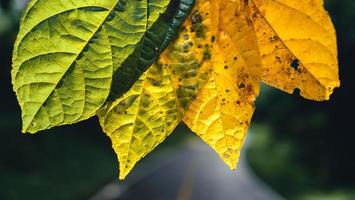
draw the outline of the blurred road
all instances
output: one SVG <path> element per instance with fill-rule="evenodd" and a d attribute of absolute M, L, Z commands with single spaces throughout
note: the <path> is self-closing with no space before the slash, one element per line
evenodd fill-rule
<path fill-rule="evenodd" d="M 279 200 L 283 199 L 254 176 L 247 165 L 244 152 L 237 171 L 232 172 L 205 143 L 195 138 L 178 148 L 175 152 L 168 152 L 160 153 L 160 156 L 154 155 L 145 160 L 135 168 L 132 174 L 123 182 L 114 182 L 106 186 L 94 196 L 91 200 L 138 200 L 144 199 L 161 200 L 259 200 Z"/>

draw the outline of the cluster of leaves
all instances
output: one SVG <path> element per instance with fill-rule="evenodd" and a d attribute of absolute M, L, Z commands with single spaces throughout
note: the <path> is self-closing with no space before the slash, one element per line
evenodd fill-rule
<path fill-rule="evenodd" d="M 57 126 L 75 123 L 97 115 L 104 131 L 111 139 L 120 162 L 120 179 L 124 179 L 138 161 L 150 152 L 170 134 L 182 121 L 215 150 L 231 169 L 235 169 L 243 142 L 254 110 L 254 102 L 258 94 L 261 81 L 290 93 L 297 89 L 303 97 L 319 101 L 328 99 L 334 88 L 339 86 L 336 39 L 332 22 L 323 7 L 323 0 L 195 0 L 85 0 L 72 1 L 54 0 L 31 0 L 24 13 L 13 54 L 12 81 L 22 112 L 23 132 L 33 133 Z"/>

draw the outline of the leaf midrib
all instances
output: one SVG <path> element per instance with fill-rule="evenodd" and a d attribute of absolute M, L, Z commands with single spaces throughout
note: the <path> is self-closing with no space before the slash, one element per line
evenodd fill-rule
<path fill-rule="evenodd" d="M 35 114 L 33 116 L 32 120 L 28 123 L 27 127 L 25 127 L 23 128 L 23 132 L 27 132 L 28 128 L 32 125 L 31 124 L 35 119 L 39 112 L 43 106 L 44 103 L 46 102 L 56 89 L 58 85 L 63 78 L 67 74 L 68 70 L 72 67 L 73 64 L 83 52 L 84 48 L 89 44 L 89 42 L 95 35 L 106 22 L 108 17 L 113 13 L 116 6 L 117 6 L 120 1 L 121 0 L 117 0 L 117 2 L 111 8 L 106 16 L 103 20 L 101 24 L 100 23 L 96 30 L 95 32 L 94 32 L 86 43 L 81 49 L 81 50 L 78 54 L 73 60 L 69 66 L 65 71 L 57 83 L 56 83 L 52 92 L 48 94 L 48 95 L 39 107 Z M 82 117 L 83 112 L 80 117 L 78 118 Z M 112 50 L 110 50 L 111 52 L 112 54 Z M 111 59 L 112 61 L 112 56 Z M 110 45 L 111 47 L 111 44 Z"/>
<path fill-rule="evenodd" d="M 146 81 L 146 76 L 143 82 L 142 81 L 142 86 L 140 91 L 139 92 L 139 98 L 137 108 L 132 126 L 132 133 L 130 134 L 130 138 L 129 142 L 127 155 L 125 160 L 123 163 L 125 164 L 124 169 L 121 173 L 125 176 L 126 174 L 126 168 L 128 159 L 131 151 L 130 150 L 131 148 L 134 131 L 134 129 L 136 125 L 137 119 L 139 118 L 138 115 L 139 113 L 142 100 L 142 92 L 143 94 L 145 84 L 147 80 Z M 147 16 L 146 20 L 146 24 L 145 31 L 142 38 L 142 44 L 140 45 L 140 49 L 139 54 L 138 63 L 140 63 L 140 59 L 142 52 L 143 47 L 146 36 L 147 30 L 148 30 L 149 16 L 149 8 L 147 8 L 146 15 Z M 144 75 L 147 76 L 147 75 L 148 74 Z M 148 127 L 147 127 L 148 129 L 150 128 Z M 147 4 L 149 3 L 148 1 Z"/>
<path fill-rule="evenodd" d="M 51 18 L 64 13 L 79 9 L 91 8 L 93 7 L 97 8 L 101 8 L 101 9 L 109 11 L 107 8 L 96 6 L 80 6 L 82 7 L 77 7 L 62 11 L 49 16 L 41 21 L 39 21 L 36 25 L 32 27 L 25 33 L 24 34 L 21 38 L 17 43 L 20 44 L 22 43 L 23 39 L 27 37 L 27 35 L 31 33 L 33 29 L 37 27 L 37 25 L 41 24 L 42 23 Z M 99 27 L 103 25 L 105 22 L 107 18 L 106 16 L 105 20 Z M 18 53 L 18 47 L 16 50 L 16 56 Z M 20 65 L 19 63 L 19 67 L 23 62 L 27 61 L 25 60 L 20 62 L 22 63 Z M 96 30 L 95 34 L 97 32 Z M 28 14 L 29 10 L 27 13 Z M 111 10 L 110 13 L 112 12 Z"/>

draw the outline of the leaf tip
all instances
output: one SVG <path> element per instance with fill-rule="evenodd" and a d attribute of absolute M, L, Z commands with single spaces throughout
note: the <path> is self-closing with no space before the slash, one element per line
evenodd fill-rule
<path fill-rule="evenodd" d="M 126 178 L 127 174 L 124 174 L 120 173 L 119 176 L 119 180 L 122 181 Z"/>
<path fill-rule="evenodd" d="M 21 129 L 22 134 L 34 134 L 38 132 L 39 131 L 41 131 L 34 128 L 29 125 L 27 125 L 24 123 L 22 127 L 22 131 Z"/>
<path fill-rule="evenodd" d="M 122 157 L 118 156 L 119 160 L 119 180 L 124 180 L 132 170 L 134 167 L 137 161 L 134 161 L 134 159 L 128 161 L 126 157 Z M 118 152 L 117 155 L 120 155 Z"/>
<path fill-rule="evenodd" d="M 21 132 L 24 134 L 28 133 L 28 131 L 30 124 L 28 123 L 23 119 L 22 120 L 22 127 Z"/>
<path fill-rule="evenodd" d="M 236 158 L 226 158 L 225 155 L 222 157 L 222 159 L 225 163 L 230 169 L 230 170 L 235 171 L 237 168 L 237 166 L 239 158 L 240 157 Z"/>
<path fill-rule="evenodd" d="M 220 157 L 223 161 L 230 169 L 230 170 L 235 171 L 237 168 L 240 156 L 240 151 L 238 150 L 231 151 L 231 149 L 230 149 L 226 151 L 221 151 L 217 152 Z"/>
<path fill-rule="evenodd" d="M 130 172 L 132 170 L 128 169 L 130 170 L 126 169 L 128 170 L 120 170 L 119 175 L 119 180 L 123 181 L 127 176 Z"/>
<path fill-rule="evenodd" d="M 341 84 L 339 80 L 336 81 L 328 83 L 329 84 L 325 87 L 327 88 L 325 96 L 325 100 L 328 100 L 326 101 L 330 100 L 331 97 L 334 92 L 335 89 L 339 88 Z"/>
<path fill-rule="evenodd" d="M 29 133 L 33 134 L 36 132 L 30 132 L 29 130 L 29 126 L 27 126 L 23 125 L 22 128 L 21 133 L 24 134 L 28 134 Z"/>

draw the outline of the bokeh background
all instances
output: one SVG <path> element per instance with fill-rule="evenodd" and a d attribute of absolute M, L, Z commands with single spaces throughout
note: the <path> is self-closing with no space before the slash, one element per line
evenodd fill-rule
<path fill-rule="evenodd" d="M 0 0 L 0 200 L 81 199 L 202 199 L 206 200 L 213 199 L 263 199 L 320 200 L 355 200 L 355 133 L 354 129 L 355 43 L 355 0 L 330 0 L 325 3 L 335 24 L 338 35 L 340 71 L 342 87 L 337 89 L 329 102 L 312 102 L 295 95 L 289 95 L 272 88 L 264 86 L 260 97 L 257 102 L 257 108 L 241 163 L 242 169 L 236 172 L 227 172 L 228 168 L 218 160 L 217 156 L 202 143 L 184 126 L 180 126 L 168 140 L 139 164 L 125 182 L 117 182 L 117 162 L 109 141 L 102 132 L 96 118 L 75 125 L 57 128 L 34 135 L 24 135 L 20 133 L 21 125 L 20 111 L 12 89 L 10 77 L 12 48 L 16 36 L 20 14 L 25 4 L 25 0 Z M 251 195 L 261 190 L 261 197 Z"/>

